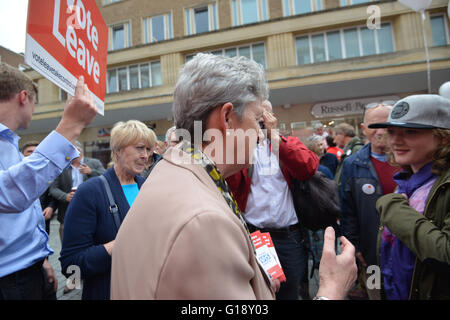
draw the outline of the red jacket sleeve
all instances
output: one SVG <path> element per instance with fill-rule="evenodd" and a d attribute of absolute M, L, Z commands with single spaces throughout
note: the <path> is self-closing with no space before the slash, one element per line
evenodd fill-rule
<path fill-rule="evenodd" d="M 306 147 L 297 137 L 291 136 L 281 137 L 279 151 L 279 157 L 283 173 L 289 185 L 290 185 L 290 178 L 301 180 L 306 180 L 312 177 L 318 169 L 319 163 L 319 159 L 317 155 Z"/>

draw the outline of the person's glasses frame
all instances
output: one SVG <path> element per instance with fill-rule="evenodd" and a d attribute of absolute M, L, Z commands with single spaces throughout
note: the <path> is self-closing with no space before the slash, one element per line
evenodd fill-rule
<path fill-rule="evenodd" d="M 364 122 L 365 115 L 367 111 L 368 110 L 373 108 L 377 106 L 391 106 L 391 107 L 398 101 L 392 100 L 386 100 L 384 101 L 372 102 L 365 105 L 364 108 L 363 116 L 363 120 Z"/>

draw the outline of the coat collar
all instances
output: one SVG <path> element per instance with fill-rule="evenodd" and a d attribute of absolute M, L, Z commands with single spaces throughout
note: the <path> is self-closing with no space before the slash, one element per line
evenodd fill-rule
<path fill-rule="evenodd" d="M 204 184 L 210 189 L 215 190 L 221 197 L 221 194 L 211 178 L 203 167 L 199 164 L 194 162 L 191 156 L 185 152 L 175 147 L 171 147 L 165 151 L 162 158 L 172 164 L 187 170 L 191 172 Z"/>
<path fill-rule="evenodd" d="M 355 158 L 355 164 L 366 167 L 370 166 L 368 164 L 371 158 L 371 145 L 372 144 L 368 143 L 366 145 L 361 148 L 358 152 L 353 155 Z"/>

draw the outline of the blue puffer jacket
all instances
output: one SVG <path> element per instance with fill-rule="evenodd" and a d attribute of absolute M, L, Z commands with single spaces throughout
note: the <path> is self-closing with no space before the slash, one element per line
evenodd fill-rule
<path fill-rule="evenodd" d="M 371 153 L 370 144 L 367 144 L 356 153 L 348 157 L 344 160 L 341 180 L 340 196 L 341 204 L 341 223 L 343 234 L 356 248 L 356 252 L 361 252 L 368 266 L 377 264 L 377 253 L 376 251 L 378 230 L 380 225 L 380 219 L 376 207 L 376 201 L 384 194 L 375 169 L 371 160 Z"/>

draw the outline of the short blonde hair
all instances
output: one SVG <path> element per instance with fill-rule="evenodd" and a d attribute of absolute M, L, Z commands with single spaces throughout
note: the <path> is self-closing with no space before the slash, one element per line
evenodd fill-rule
<path fill-rule="evenodd" d="M 156 134 L 142 122 L 137 120 L 130 120 L 126 122 L 119 122 L 115 124 L 111 132 L 111 136 L 110 143 L 113 162 L 117 162 L 116 152 L 126 147 L 137 143 L 142 140 L 144 140 L 149 148 L 154 148 L 156 141 Z"/>

